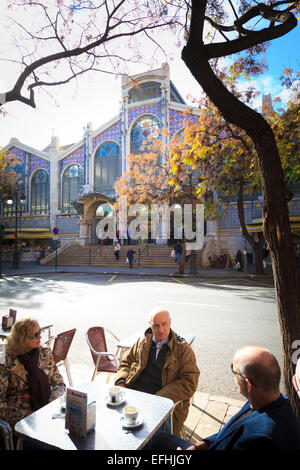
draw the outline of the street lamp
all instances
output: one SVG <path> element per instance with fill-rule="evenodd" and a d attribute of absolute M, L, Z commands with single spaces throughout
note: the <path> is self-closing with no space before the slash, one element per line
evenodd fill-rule
<path fill-rule="evenodd" d="M 191 250 L 190 255 L 190 271 L 189 273 L 193 275 L 197 275 L 198 274 L 197 267 L 196 254 L 195 250 Z M 188 175 L 189 177 L 189 181 L 190 199 L 190 203 L 192 207 L 192 221 L 193 219 L 193 200 L 194 202 L 193 195 L 193 185 L 192 187 L 193 180 L 193 172 L 191 168 L 190 166 L 190 168 L 191 170 Z M 197 233 L 196 236 L 197 238 Z"/>
<path fill-rule="evenodd" d="M 1 223 L 0 224 L 0 278 L 2 278 L 2 239 L 4 238 L 5 234 L 5 225 Z"/>
<path fill-rule="evenodd" d="M 18 190 L 13 193 L 13 198 L 6 201 L 8 205 L 15 205 L 15 231 L 14 236 L 15 244 L 14 248 L 12 264 L 12 268 L 19 268 L 19 263 L 18 242 L 18 223 L 19 207 L 19 203 L 23 205 L 25 202 L 26 197 L 23 191 L 24 190 Z"/>

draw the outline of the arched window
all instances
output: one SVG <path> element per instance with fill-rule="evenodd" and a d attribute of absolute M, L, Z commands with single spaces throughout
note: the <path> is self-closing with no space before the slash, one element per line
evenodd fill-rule
<path fill-rule="evenodd" d="M 76 213 L 76 209 L 71 203 L 77 200 L 82 188 L 83 182 L 83 169 L 79 165 L 75 164 L 68 167 L 65 171 L 63 175 L 62 182 L 62 212 L 67 213 Z"/>
<path fill-rule="evenodd" d="M 155 82 L 148 82 L 137 86 L 133 88 L 129 91 L 129 103 L 140 101 L 143 101 L 159 97 L 161 96 L 161 91 L 160 84 Z"/>
<path fill-rule="evenodd" d="M 115 142 L 109 141 L 102 144 L 97 150 L 95 155 L 94 166 L 94 183 L 95 191 L 100 192 L 112 192 L 115 181 L 119 176 L 119 146 Z"/>
<path fill-rule="evenodd" d="M 47 214 L 49 211 L 49 182 L 48 173 L 44 170 L 38 170 L 34 175 L 31 181 L 31 186 L 30 209 L 30 214 Z"/>
<path fill-rule="evenodd" d="M 131 153 L 141 153 L 147 150 L 147 139 L 150 137 L 158 139 L 160 135 L 160 130 L 161 128 L 159 120 L 155 117 L 151 115 L 145 115 L 138 119 L 134 125 L 131 131 L 131 147 L 130 149 Z M 141 148 L 143 143 L 145 143 L 145 148 Z"/>

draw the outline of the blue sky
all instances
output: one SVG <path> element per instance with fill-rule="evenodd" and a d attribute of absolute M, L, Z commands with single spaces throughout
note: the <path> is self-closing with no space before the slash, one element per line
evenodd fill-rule
<path fill-rule="evenodd" d="M 294 70 L 300 70 L 300 29 L 299 25 L 284 36 L 273 41 L 271 44 L 267 53 L 267 59 L 270 64 L 270 68 L 269 72 L 276 77 L 280 77 L 282 73 L 283 68 L 287 68 L 291 65 Z"/>
<path fill-rule="evenodd" d="M 7 113 L 6 117 L 0 116 L 0 146 L 5 146 L 9 141 L 11 137 L 15 137 L 25 144 L 41 150 L 49 144 L 52 134 L 58 136 L 62 145 L 76 142 L 82 138 L 84 126 L 91 121 L 95 130 L 119 113 L 121 92 L 120 81 L 109 75 L 98 73 L 89 78 L 84 76 L 76 83 L 66 86 L 55 87 L 49 91 L 53 98 L 46 92 L 41 92 L 37 98 L 37 108 L 33 109 L 20 103 L 11 103 L 6 106 Z M 299 46 L 300 42 L 300 28 L 299 26 L 285 36 L 273 41 L 267 53 L 270 70 L 253 82 L 262 94 L 272 93 L 273 97 L 282 95 L 284 101 L 288 93 L 281 88 L 279 78 L 282 74 L 283 69 L 290 66 L 295 70 L 300 70 Z M 171 79 L 185 100 L 189 94 L 195 97 L 200 96 L 200 87 L 187 69 L 180 57 L 181 49 L 177 47 L 173 54 L 173 60 L 169 60 Z M 130 69 L 131 74 L 142 72 L 144 67 Z M 259 110 L 261 105 L 261 95 L 256 101 L 254 107 Z M 153 68 L 158 68 L 164 60 L 163 59 L 154 64 Z"/>
<path fill-rule="evenodd" d="M 295 72 L 300 70 L 300 56 L 299 52 L 300 36 L 300 28 L 298 26 L 286 35 L 273 41 L 268 48 L 266 55 L 267 62 L 269 65 L 269 69 L 259 80 L 259 88 L 263 94 L 271 93 L 272 97 L 281 96 L 283 104 L 288 97 L 288 91 L 280 86 L 280 77 L 282 76 L 284 68 L 292 68 Z"/>
<path fill-rule="evenodd" d="M 300 27 L 298 26 L 286 35 L 271 42 L 270 43 L 267 49 L 266 58 L 269 68 L 264 74 L 259 77 L 252 80 L 251 85 L 255 86 L 260 91 L 260 95 L 257 96 L 252 106 L 259 111 L 261 110 L 261 106 L 262 96 L 271 93 L 272 99 L 280 97 L 281 102 L 277 103 L 274 103 L 274 109 L 283 106 L 288 100 L 290 92 L 286 88 L 282 87 L 280 78 L 283 74 L 283 70 L 286 68 L 292 68 L 295 72 L 300 70 L 300 56 L 299 52 L 300 36 Z"/>

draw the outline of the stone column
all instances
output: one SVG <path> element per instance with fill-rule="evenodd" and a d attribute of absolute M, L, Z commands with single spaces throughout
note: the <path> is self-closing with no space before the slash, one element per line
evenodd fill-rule
<path fill-rule="evenodd" d="M 91 243 L 90 222 L 87 222 L 84 218 L 80 218 L 79 221 L 79 244 L 83 246 L 92 244 Z"/>
<path fill-rule="evenodd" d="M 56 225 L 56 216 L 58 212 L 59 208 L 59 166 L 58 157 L 56 153 L 52 153 L 50 157 L 50 214 L 50 230 Z"/>

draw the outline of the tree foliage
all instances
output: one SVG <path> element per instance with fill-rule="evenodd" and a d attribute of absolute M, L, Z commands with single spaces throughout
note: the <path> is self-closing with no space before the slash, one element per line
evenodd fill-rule
<path fill-rule="evenodd" d="M 191 167 L 185 165 L 183 171 L 180 172 L 176 170 L 176 178 L 171 163 L 172 155 L 180 150 L 181 154 L 188 151 L 187 146 L 181 137 L 174 137 L 169 144 L 164 143 L 162 138 L 168 138 L 168 130 L 163 128 L 162 135 L 158 138 L 153 138 L 149 137 L 144 141 L 141 154 L 129 154 L 127 157 L 127 169 L 115 183 L 115 187 L 118 197 L 122 196 L 126 196 L 129 203 L 159 204 L 190 203 L 190 187 L 192 187 L 193 198 L 196 198 L 196 187 L 199 180 Z M 193 177 L 193 184 L 190 186 L 191 179 Z"/>
<path fill-rule="evenodd" d="M 274 132 L 287 186 L 288 187 L 290 183 L 294 183 L 300 181 L 300 84 L 299 79 L 300 75 L 299 71 L 295 73 L 291 68 L 285 68 L 281 77 L 282 86 L 289 90 L 291 94 L 288 102 L 286 106 L 275 111 L 269 112 L 267 118 Z M 290 199 L 293 194 L 288 194 Z"/>
<path fill-rule="evenodd" d="M 191 11 L 191 19 L 187 26 L 188 34 L 186 44 L 182 51 L 182 58 L 190 71 L 204 91 L 219 110 L 225 120 L 242 129 L 251 138 L 257 154 L 263 198 L 263 224 L 264 236 L 268 244 L 272 263 L 278 310 L 278 314 L 282 336 L 283 364 L 286 392 L 300 417 L 300 404 L 291 384 L 291 378 L 294 373 L 295 367 L 292 360 L 295 341 L 300 337 L 299 315 L 300 311 L 300 279 L 289 221 L 289 214 L 285 189 L 284 175 L 274 133 L 270 125 L 262 115 L 237 98 L 220 79 L 212 68 L 212 62 L 216 59 L 242 53 L 245 59 L 245 67 L 249 63 L 250 71 L 253 64 L 253 57 L 249 53 L 254 47 L 258 50 L 267 42 L 280 38 L 296 27 L 300 4 L 299 0 L 258 3 L 246 1 L 224 2 L 204 0 L 200 2 L 196 0 L 192 0 L 189 4 Z M 207 36 L 207 26 L 211 37 Z M 228 11 L 224 9 L 229 5 Z"/>
<path fill-rule="evenodd" d="M 291 104 L 289 108 L 281 114 L 275 112 L 271 117 L 271 124 L 274 131 L 279 152 L 281 159 L 282 165 L 287 183 L 292 182 L 298 182 L 300 178 L 300 106 L 299 102 L 294 104 Z"/>
<path fill-rule="evenodd" d="M 6 151 L 0 148 L 0 197 L 3 199 L 11 197 L 13 192 L 22 184 L 19 173 L 14 169 L 19 162 L 19 161 L 16 157 L 12 155 L 8 155 Z"/>
<path fill-rule="evenodd" d="M 139 203 L 148 204 L 155 203 L 160 204 L 164 203 L 169 204 L 174 200 L 174 192 L 168 183 L 171 177 L 170 156 L 168 150 L 164 146 L 160 138 L 155 139 L 148 137 L 147 141 L 143 142 L 142 152 L 138 154 L 128 154 L 126 161 L 126 170 L 116 182 L 115 187 L 118 197 L 122 196 L 126 196 L 129 204 Z"/>
<path fill-rule="evenodd" d="M 249 199 L 261 192 L 260 176 L 256 151 L 252 141 L 243 130 L 227 122 L 209 99 L 205 97 L 199 103 L 201 111 L 200 117 L 197 123 L 190 121 L 185 129 L 185 147 L 176 149 L 172 156 L 171 165 L 174 176 L 174 185 L 187 165 L 199 170 L 201 174 L 201 181 L 196 190 L 198 195 L 206 200 L 206 214 L 213 218 L 219 216 L 219 206 L 234 198 L 237 202 L 238 214 L 243 236 L 253 248 L 256 260 L 256 273 L 263 273 L 263 266 L 261 253 L 264 237 L 258 238 L 249 232 L 246 224 L 244 210 L 244 199 Z M 268 112 L 268 118 L 274 130 L 281 158 L 285 176 L 287 191 L 290 183 L 299 180 L 299 104 L 290 103 L 288 109 Z M 252 87 L 243 92 L 239 91 L 235 80 L 229 74 L 223 80 L 228 82 L 228 86 L 237 98 L 250 100 L 258 94 Z M 218 195 L 215 200 L 213 189 Z M 226 75 L 223 70 L 222 75 Z"/>
<path fill-rule="evenodd" d="M 199 181 L 199 172 L 194 170 L 191 166 L 185 164 L 182 171 L 176 171 L 176 177 L 171 162 L 172 155 L 179 152 L 184 155 L 189 149 L 181 136 L 175 136 L 168 144 L 163 141 L 168 137 L 168 130 L 163 128 L 161 137 L 153 139 L 149 137 L 143 142 L 141 154 L 129 154 L 127 157 L 127 171 L 115 182 L 115 188 L 117 195 L 116 210 L 119 206 L 119 197 L 126 196 L 128 204 L 143 204 L 147 205 L 156 204 L 163 206 L 174 207 L 175 204 L 183 206 L 185 204 L 193 204 L 199 197 L 196 192 Z M 183 243 L 183 248 L 181 260 L 179 267 L 179 272 L 184 274 L 185 254 L 185 243 Z M 183 234 L 184 239 L 184 229 Z"/>

